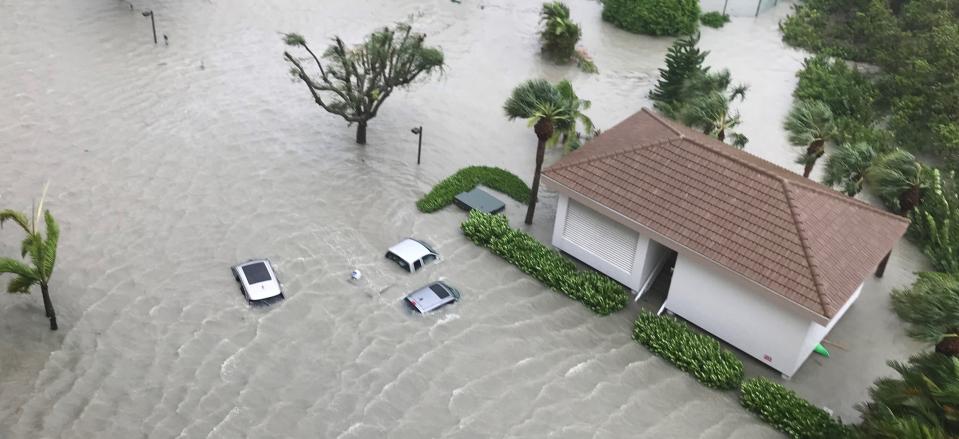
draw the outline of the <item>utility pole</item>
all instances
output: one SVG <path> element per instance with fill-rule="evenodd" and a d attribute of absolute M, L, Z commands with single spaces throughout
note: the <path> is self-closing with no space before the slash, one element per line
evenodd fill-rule
<path fill-rule="evenodd" d="M 159 44 L 158 43 L 155 25 L 155 21 L 154 14 L 152 10 L 147 10 L 141 13 L 145 17 L 150 17 L 153 35 L 153 37 L 155 45 Z"/>

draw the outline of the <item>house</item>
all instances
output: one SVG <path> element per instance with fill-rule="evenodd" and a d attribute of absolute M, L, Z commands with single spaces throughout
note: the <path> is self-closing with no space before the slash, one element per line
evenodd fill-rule
<path fill-rule="evenodd" d="M 872 207 L 645 109 L 598 136 L 542 172 L 545 185 L 560 193 L 552 240 L 554 246 L 631 288 L 639 299 L 665 265 L 675 260 L 672 278 L 662 309 L 677 315 L 781 372 L 786 378 L 793 374 L 860 295 L 863 284 L 906 231 L 909 221 Z"/>

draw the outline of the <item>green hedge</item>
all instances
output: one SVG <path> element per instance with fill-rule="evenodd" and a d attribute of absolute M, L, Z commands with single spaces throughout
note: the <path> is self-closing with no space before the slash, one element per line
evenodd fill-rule
<path fill-rule="evenodd" d="M 527 204 L 530 190 L 528 185 L 515 175 L 501 168 L 484 166 L 471 166 L 460 170 L 440 182 L 427 194 L 421 199 L 416 202 L 417 207 L 421 212 L 430 213 L 441 209 L 452 203 L 456 195 L 462 192 L 471 190 L 478 185 L 483 185 L 503 193 L 515 200 Z"/>
<path fill-rule="evenodd" d="M 766 422 L 795 439 L 839 439 L 852 437 L 852 430 L 824 411 L 798 396 L 792 391 L 781 385 L 761 377 L 747 380 L 741 385 L 741 402 L 744 407 L 753 412 Z"/>
<path fill-rule="evenodd" d="M 701 23 L 706 26 L 713 28 L 721 28 L 727 23 L 731 21 L 730 16 L 719 12 L 712 11 L 714 12 L 708 12 L 703 14 L 700 18 Z"/>
<path fill-rule="evenodd" d="M 658 36 L 668 36 L 687 35 L 695 32 L 700 18 L 700 11 L 699 0 L 605 0 L 602 15 L 603 19 L 627 31 Z"/>
<path fill-rule="evenodd" d="M 674 364 L 678 368 L 691 374 L 699 381 L 709 387 L 726 390 L 735 389 L 743 379 L 743 363 L 731 352 L 721 347 L 718 341 L 711 337 L 692 330 L 683 322 L 671 316 L 658 316 L 642 310 L 634 325 L 633 338 L 653 352 Z"/>
<path fill-rule="evenodd" d="M 472 210 L 468 220 L 461 224 L 461 228 L 465 235 L 476 244 L 486 247 L 532 277 L 555 290 L 582 303 L 597 314 L 608 315 L 625 307 L 628 301 L 628 294 L 623 286 L 606 276 L 593 271 L 578 271 L 573 263 L 558 252 L 544 245 L 528 234 L 510 227 L 507 218 L 502 215 L 492 215 Z"/>

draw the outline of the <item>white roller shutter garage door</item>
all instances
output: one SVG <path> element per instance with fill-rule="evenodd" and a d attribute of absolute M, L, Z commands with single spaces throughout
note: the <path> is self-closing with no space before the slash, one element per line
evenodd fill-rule
<path fill-rule="evenodd" d="M 632 271 L 639 233 L 569 199 L 565 225 L 563 235 L 566 240 L 591 253 L 611 265 L 628 273 Z"/>

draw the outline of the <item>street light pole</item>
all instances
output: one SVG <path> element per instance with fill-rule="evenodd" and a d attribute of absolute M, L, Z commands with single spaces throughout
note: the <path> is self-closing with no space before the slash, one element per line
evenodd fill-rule
<path fill-rule="evenodd" d="M 147 10 L 141 13 L 145 17 L 149 16 L 151 20 L 152 31 L 153 33 L 153 37 L 155 45 L 158 44 L 157 36 L 156 32 L 154 14 L 152 10 Z"/>
<path fill-rule="evenodd" d="M 422 139 L 423 128 L 420 126 L 412 129 L 411 132 L 418 135 L 418 143 L 417 162 L 418 166 L 421 162 Z"/>

